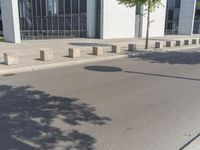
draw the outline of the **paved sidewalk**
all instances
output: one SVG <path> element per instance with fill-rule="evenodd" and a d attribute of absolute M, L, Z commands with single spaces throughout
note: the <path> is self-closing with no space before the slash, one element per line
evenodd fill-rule
<path fill-rule="evenodd" d="M 139 38 L 133 39 L 110 39 L 106 40 L 96 39 L 62 39 L 42 40 L 24 41 L 20 44 L 16 44 L 8 43 L 4 42 L 0 43 L 0 74 L 12 73 L 17 72 L 37 70 L 57 67 L 62 66 L 70 65 L 87 62 L 105 60 L 119 58 L 126 57 L 128 53 L 127 50 L 127 46 L 129 43 L 133 43 L 137 44 L 138 50 L 144 50 L 145 39 Z M 3 52 L 14 51 L 19 51 L 20 58 L 20 62 L 18 65 L 8 66 L 3 64 Z M 150 38 L 149 51 L 155 50 L 154 45 L 155 41 L 162 41 L 182 39 L 186 39 L 199 38 L 199 35 L 191 36 L 171 36 L 167 36 L 156 38 Z M 45 62 L 38 60 L 39 56 L 39 52 L 41 48 L 48 48 L 54 50 L 55 57 L 53 61 Z M 68 47 L 75 47 L 81 49 L 81 58 L 74 59 L 67 57 L 68 53 Z M 105 55 L 101 56 L 94 56 L 90 54 L 93 46 L 104 47 L 105 51 Z M 186 46 L 169 48 L 165 48 L 160 50 L 155 51 L 168 51 L 185 49 L 194 48 L 200 47 L 200 45 L 194 45 L 190 46 Z M 115 54 L 110 52 L 110 48 L 112 44 L 116 44 L 121 46 L 123 50 L 121 54 Z"/>
<path fill-rule="evenodd" d="M 199 134 L 194 137 L 189 141 L 188 140 L 188 144 L 187 142 L 180 150 L 199 150 L 200 148 L 200 134 Z"/>

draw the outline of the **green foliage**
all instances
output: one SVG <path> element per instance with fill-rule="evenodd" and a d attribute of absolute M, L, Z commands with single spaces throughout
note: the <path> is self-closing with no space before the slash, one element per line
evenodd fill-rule
<path fill-rule="evenodd" d="M 160 4 L 161 6 L 161 0 L 116 0 L 121 4 L 123 4 L 128 7 L 133 7 L 137 5 L 145 5 L 149 7 L 149 11 L 151 12 L 154 11 L 155 8 L 159 7 Z"/>
<path fill-rule="evenodd" d="M 197 0 L 196 5 L 196 7 L 200 9 L 200 0 Z"/>
<path fill-rule="evenodd" d="M 146 38 L 145 49 L 148 49 L 149 41 L 149 31 L 151 20 L 150 21 L 150 16 L 151 12 L 153 12 L 157 7 L 158 9 L 159 5 L 163 5 L 161 4 L 161 0 L 116 0 L 120 3 L 118 4 L 122 4 L 128 7 L 133 7 L 138 5 L 142 5 L 146 6 L 147 16 L 147 25 Z"/>

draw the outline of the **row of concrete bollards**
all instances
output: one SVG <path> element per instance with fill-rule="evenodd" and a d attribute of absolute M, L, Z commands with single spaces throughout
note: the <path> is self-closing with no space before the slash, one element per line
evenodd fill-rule
<path fill-rule="evenodd" d="M 167 41 L 164 42 L 160 41 L 159 42 L 155 42 L 155 48 L 158 49 L 165 47 L 169 47 L 187 45 L 191 45 L 200 44 L 200 39 L 189 39 L 185 40 Z M 7 65 L 17 65 L 19 62 L 19 56 L 18 52 L 6 52 L 8 53 L 4 53 L 4 63 Z M 54 58 L 54 52 L 51 50 L 47 49 L 43 49 L 41 50 L 40 51 L 40 60 L 45 61 L 52 61 Z M 69 48 L 68 51 L 69 57 L 72 58 L 77 58 L 81 57 L 81 53 L 79 48 Z M 104 53 L 104 51 L 103 47 L 93 47 L 92 50 L 92 55 L 96 55 L 96 56 L 105 54 Z M 114 53 L 121 53 L 121 46 L 117 45 L 112 45 L 111 48 L 111 52 Z M 137 45 L 135 44 L 128 44 L 128 51 L 132 52 L 136 52 L 137 48 Z"/>
<path fill-rule="evenodd" d="M 19 56 L 18 52 L 13 52 L 15 51 L 11 52 L 4 53 L 4 64 L 9 65 L 15 65 L 19 64 Z M 54 54 L 53 50 L 47 49 L 41 49 L 40 52 L 40 60 L 43 61 L 52 61 L 54 58 Z M 77 58 L 81 57 L 81 50 L 78 48 L 69 48 L 68 51 L 68 57 L 73 58 Z M 104 54 L 104 48 L 102 47 L 92 47 L 92 55 L 94 55 L 99 56 Z M 114 53 L 121 53 L 122 48 L 118 45 L 112 45 L 111 48 L 111 52 Z M 134 51 L 136 50 L 136 44 L 129 44 L 128 46 L 128 50 L 133 52 Z"/>
<path fill-rule="evenodd" d="M 184 39 L 186 40 L 181 40 L 169 41 L 161 42 L 163 41 L 155 42 L 155 48 L 156 48 L 171 47 L 176 46 L 191 45 L 200 44 L 200 39 Z"/>

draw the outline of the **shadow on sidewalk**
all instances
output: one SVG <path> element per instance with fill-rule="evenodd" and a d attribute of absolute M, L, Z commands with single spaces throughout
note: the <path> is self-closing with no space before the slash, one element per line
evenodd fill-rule
<path fill-rule="evenodd" d="M 70 43 L 70 45 L 77 46 L 91 47 L 97 46 L 98 47 L 108 47 L 113 46 L 111 44 L 97 43 Z"/>
<path fill-rule="evenodd" d="M 136 58 L 141 60 L 148 61 L 152 63 L 161 63 L 178 64 L 184 64 L 193 65 L 200 64 L 200 52 L 196 51 L 185 51 L 179 52 L 175 51 L 173 52 L 149 52 L 143 53 L 133 56 L 129 56 L 129 58 Z"/>
<path fill-rule="evenodd" d="M 95 138 L 88 134 L 82 133 L 77 130 L 72 130 L 68 129 L 70 125 L 74 127 L 84 123 L 88 123 L 96 125 L 105 125 L 109 121 L 111 121 L 111 119 L 107 117 L 102 117 L 95 113 L 96 109 L 88 104 L 79 102 L 78 99 L 53 96 L 42 91 L 36 90 L 33 88 L 28 86 L 20 87 L 14 87 L 6 85 L 1 85 L 0 88 L 0 149 L 5 150 L 11 149 L 28 150 L 36 150 L 51 149 L 58 148 L 60 143 L 68 146 L 61 148 L 68 150 L 75 149 L 90 150 L 94 150 L 94 145 L 96 142 Z M 55 120 L 60 120 L 59 123 Z M 67 131 L 65 128 L 67 127 Z"/>

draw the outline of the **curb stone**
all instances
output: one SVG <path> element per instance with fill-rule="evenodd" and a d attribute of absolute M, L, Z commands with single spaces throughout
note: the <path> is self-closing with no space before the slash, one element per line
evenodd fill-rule
<path fill-rule="evenodd" d="M 30 72 L 44 70 L 58 68 L 70 66 L 73 66 L 81 64 L 96 62 L 104 61 L 109 60 L 113 60 L 122 58 L 126 58 L 129 56 L 127 55 L 120 55 L 118 56 L 111 56 L 102 58 L 98 58 L 82 60 L 78 60 L 67 62 L 61 62 L 49 64 L 37 65 L 33 66 L 29 66 L 16 68 L 1 70 L 0 73 L 1 76 L 8 74 L 14 74 L 19 73 Z"/>

